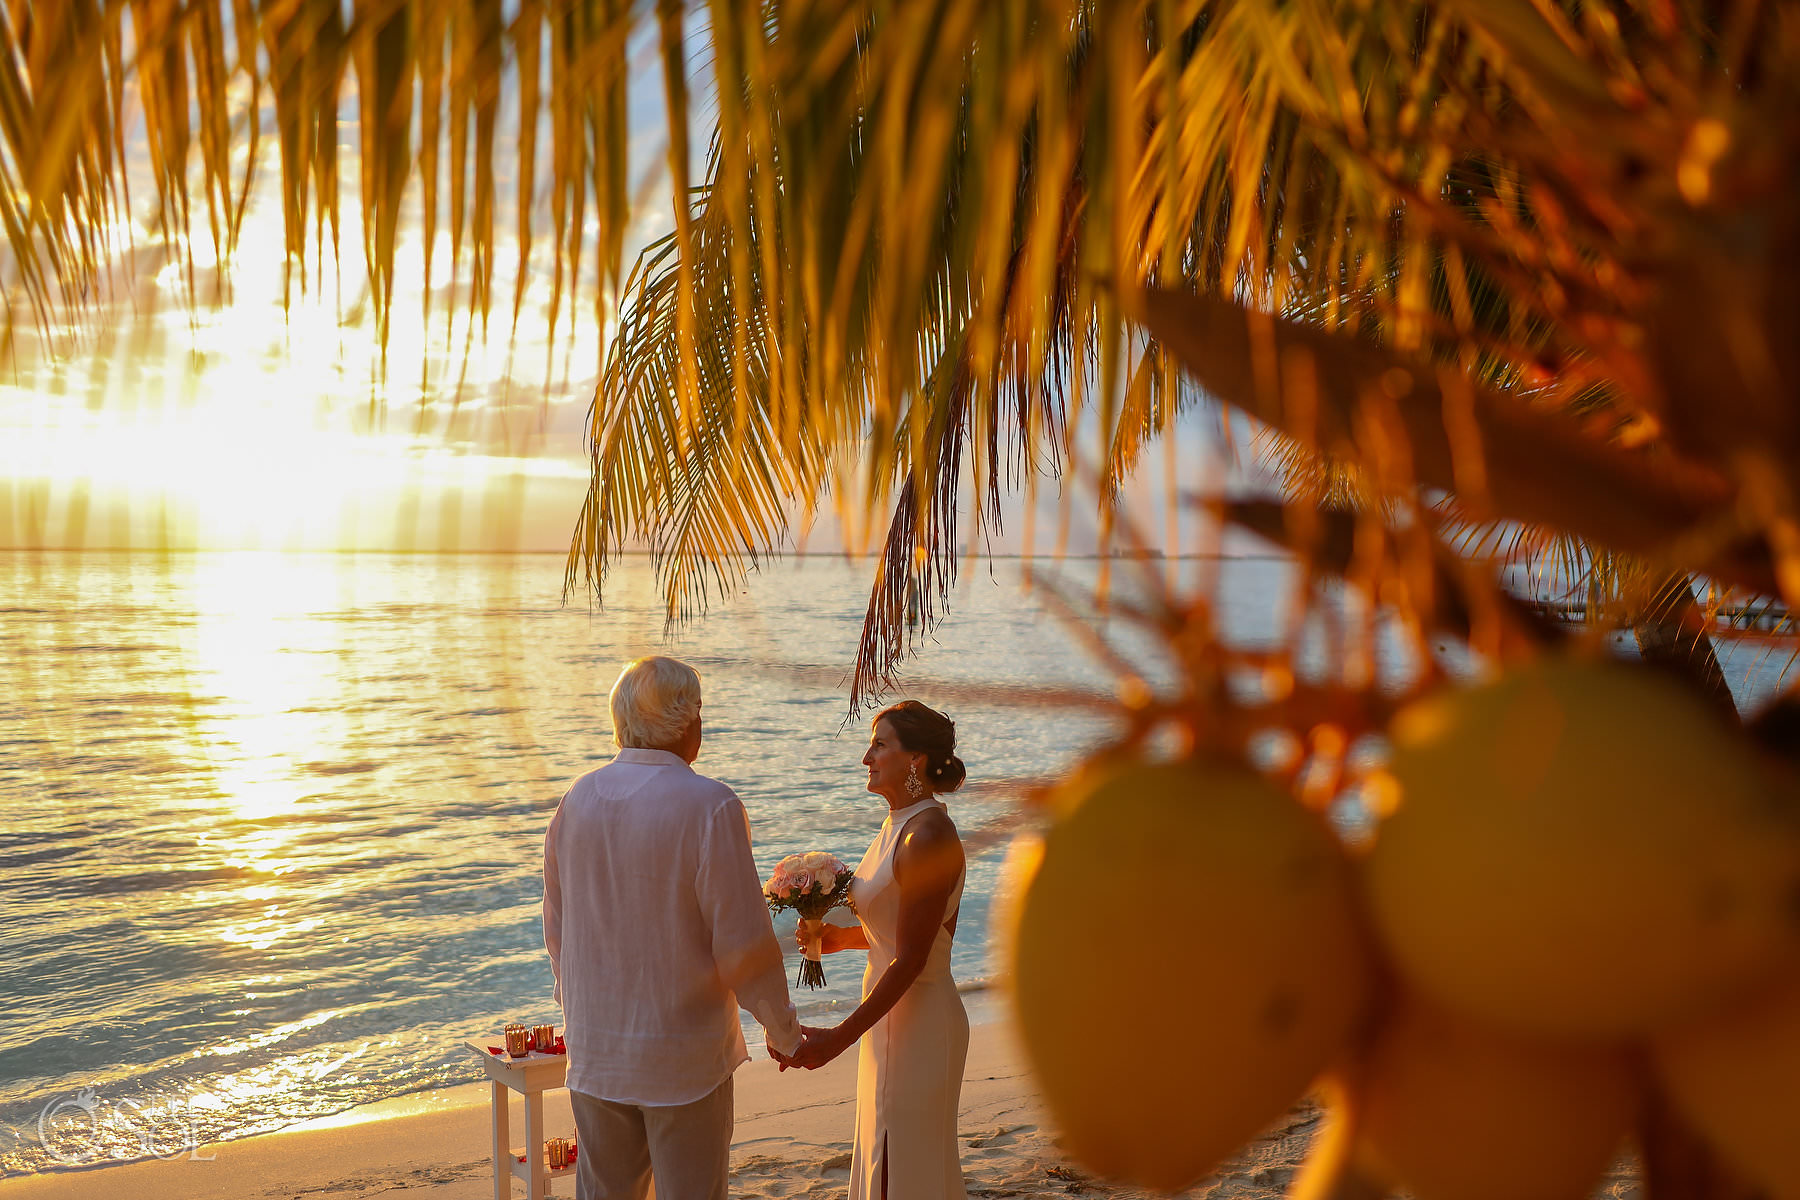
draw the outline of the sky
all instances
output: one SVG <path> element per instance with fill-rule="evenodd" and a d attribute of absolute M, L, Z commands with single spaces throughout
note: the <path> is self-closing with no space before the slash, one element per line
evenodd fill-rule
<path fill-rule="evenodd" d="M 456 294 L 447 292 L 451 249 L 445 219 L 436 242 L 433 322 L 421 320 L 424 250 L 416 179 L 401 233 L 388 367 L 383 377 L 363 266 L 354 73 L 346 73 L 339 145 L 342 221 L 339 259 L 309 264 L 309 286 L 284 313 L 284 247 L 275 138 L 265 136 L 237 253 L 221 272 L 201 212 L 192 239 L 201 303 L 188 304 L 184 266 L 150 227 L 150 179 L 135 179 L 132 228 L 109 231 L 135 251 L 113 260 L 111 316 L 100 329 L 46 339 L 16 316 L 18 351 L 0 369 L 0 547 L 349 550 L 565 549 L 588 480 L 582 437 L 603 337 L 589 299 L 575 322 L 562 322 L 553 356 L 546 327 L 549 246 L 534 247 L 516 340 L 509 338 L 509 313 L 500 304 L 485 337 L 466 320 L 468 254 Z M 517 267 L 511 180 L 500 181 L 494 292 L 509 299 Z M 632 158 L 652 180 L 661 171 L 660 115 L 633 131 Z M 631 251 L 668 228 L 667 203 L 643 206 L 630 231 Z M 636 111 L 655 116 L 660 102 L 652 57 L 649 81 L 633 87 Z M 248 157 L 240 143 L 234 169 Z"/>
<path fill-rule="evenodd" d="M 401 237 L 388 368 L 383 378 L 364 284 L 352 72 L 345 80 L 341 260 L 313 270 L 308 290 L 284 313 L 279 163 L 267 137 L 239 247 L 227 273 L 219 270 L 203 227 L 192 238 L 202 303 L 187 303 L 183 265 L 163 253 L 143 211 L 128 234 L 135 253 L 113 262 L 113 319 L 99 330 L 45 340 L 20 320 L 13 359 L 0 367 L 0 549 L 566 550 L 588 479 L 583 433 L 605 332 L 586 298 L 552 344 L 547 329 L 548 245 L 534 248 L 515 341 L 501 305 L 485 339 L 459 314 L 467 286 L 448 304 L 449 235 L 439 226 L 432 325 L 420 320 L 424 253 L 416 182 Z M 633 215 L 624 258 L 670 228 L 660 78 L 653 48 L 641 38 L 631 85 L 634 194 L 650 198 Z M 1151 541 L 1190 540 L 1168 526 L 1166 472 L 1172 465 L 1185 485 L 1234 473 L 1220 452 L 1215 417 L 1204 412 L 1181 426 L 1174 457 L 1152 448 L 1134 497 Z M 1064 543 L 1077 552 L 1092 550 L 1092 495 L 1062 498 L 1053 482 L 1040 492 L 1036 520 L 1027 522 L 1018 497 L 991 548 L 1003 554 Z M 510 298 L 516 266 L 510 181 L 501 181 L 495 272 L 495 294 Z M 801 536 L 806 550 L 837 551 L 847 539 L 828 514 Z M 154 194 L 146 181 L 133 191 L 141 205 Z"/>

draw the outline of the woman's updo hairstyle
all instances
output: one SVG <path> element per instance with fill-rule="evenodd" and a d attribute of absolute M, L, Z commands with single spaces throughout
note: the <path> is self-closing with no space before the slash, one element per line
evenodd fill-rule
<path fill-rule="evenodd" d="M 943 714 L 918 701 L 909 699 L 890 706 L 877 715 L 876 721 L 886 720 L 902 749 L 910 753 L 924 753 L 927 757 L 926 774 L 934 792 L 953 792 L 960 786 L 966 777 L 966 766 L 955 754 L 955 723 Z"/>

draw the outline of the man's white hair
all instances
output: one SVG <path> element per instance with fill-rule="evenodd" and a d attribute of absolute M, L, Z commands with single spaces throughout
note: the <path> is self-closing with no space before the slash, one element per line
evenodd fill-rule
<path fill-rule="evenodd" d="M 626 664 L 608 694 L 616 744 L 623 748 L 646 748 L 667 749 L 677 744 L 701 708 L 701 680 L 696 670 L 682 660 L 661 656 L 646 656 Z"/>

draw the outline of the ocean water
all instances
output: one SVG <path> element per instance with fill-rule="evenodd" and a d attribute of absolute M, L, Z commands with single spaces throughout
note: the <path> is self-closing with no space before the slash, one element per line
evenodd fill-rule
<path fill-rule="evenodd" d="M 866 599 L 869 566 L 819 558 L 776 565 L 670 645 L 646 563 L 625 564 L 602 612 L 562 602 L 560 556 L 113 555 L 0 553 L 0 1167 L 0 1175 L 177 1150 L 184 1144 L 248 1136 L 385 1097 L 477 1079 L 479 1069 L 459 1043 L 511 1021 L 558 1022 L 539 924 L 542 832 L 569 780 L 611 757 L 605 693 L 623 660 L 657 650 L 688 657 L 704 674 L 707 739 L 698 768 L 732 784 L 752 812 L 761 869 L 790 851 L 827 848 L 854 862 L 881 823 L 884 802 L 862 790 L 865 723 L 847 721 L 846 684 Z M 973 849 L 954 966 L 975 987 L 987 976 L 987 909 L 1018 795 L 1005 781 L 1053 777 L 1105 731 L 1101 719 L 1064 710 L 985 702 L 965 689 L 1013 685 L 1105 686 L 1108 677 L 1002 566 L 973 573 L 913 669 L 917 694 L 954 716 L 972 783 L 951 800 Z M 855 1002 L 861 969 L 848 958 L 828 963 L 829 988 L 797 994 L 804 1018 L 829 1024 Z"/>
<path fill-rule="evenodd" d="M 604 695 L 623 660 L 656 651 L 692 660 L 705 677 L 707 740 L 698 769 L 730 782 L 751 809 L 761 870 L 793 850 L 829 849 L 854 862 L 882 821 L 883 801 L 863 791 L 864 722 L 847 720 L 846 685 L 866 598 L 870 567 L 830 557 L 777 564 L 670 644 L 646 563 L 625 564 L 602 612 L 560 602 L 560 556 L 113 555 L 0 553 L 0 1176 L 187 1150 L 193 1144 L 244 1137 L 380 1099 L 480 1077 L 461 1039 L 495 1032 L 504 1021 L 558 1022 L 539 924 L 542 831 L 568 782 L 612 754 Z M 1104 716 L 1009 699 L 1004 688 L 1109 688 L 1112 676 L 1007 562 L 969 572 L 944 623 L 909 668 L 909 693 L 955 717 L 971 785 L 949 799 L 972 852 L 953 969 L 972 988 L 989 977 L 987 915 L 1008 833 L 1018 824 L 1019 781 L 1055 778 L 1108 731 Z M 1292 573 L 1278 560 L 1233 560 L 1181 569 L 1223 572 L 1221 625 L 1239 643 L 1275 639 Z M 855 1003 L 861 968 L 848 956 L 827 962 L 828 988 L 796 994 L 804 1020 L 832 1024 Z M 1780 667 L 1740 651 L 1727 666 L 1741 692 L 1769 691 Z M 1077 588 L 1093 581 L 1092 563 L 1059 568 Z"/>

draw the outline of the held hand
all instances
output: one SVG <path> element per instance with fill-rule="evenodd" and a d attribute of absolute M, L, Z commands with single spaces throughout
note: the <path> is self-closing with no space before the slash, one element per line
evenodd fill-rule
<path fill-rule="evenodd" d="M 801 1025 L 801 1041 L 793 1056 L 785 1055 L 775 1049 L 771 1044 L 765 1043 L 769 1056 L 779 1064 L 779 1072 L 784 1073 L 790 1069 L 798 1069 L 795 1059 L 804 1048 L 809 1037 L 813 1031 Z"/>
<path fill-rule="evenodd" d="M 793 1055 L 785 1055 L 775 1049 L 772 1044 L 764 1042 L 770 1057 L 778 1062 L 781 1073 L 791 1069 L 800 1069 L 799 1059 L 811 1039 L 823 1031 L 801 1024 L 801 1041 Z"/>
<path fill-rule="evenodd" d="M 850 1043 L 841 1032 L 842 1026 L 826 1029 L 820 1029 L 802 1026 L 804 1040 L 799 1050 L 792 1056 L 787 1065 L 812 1070 L 828 1064 L 844 1051 Z"/>

